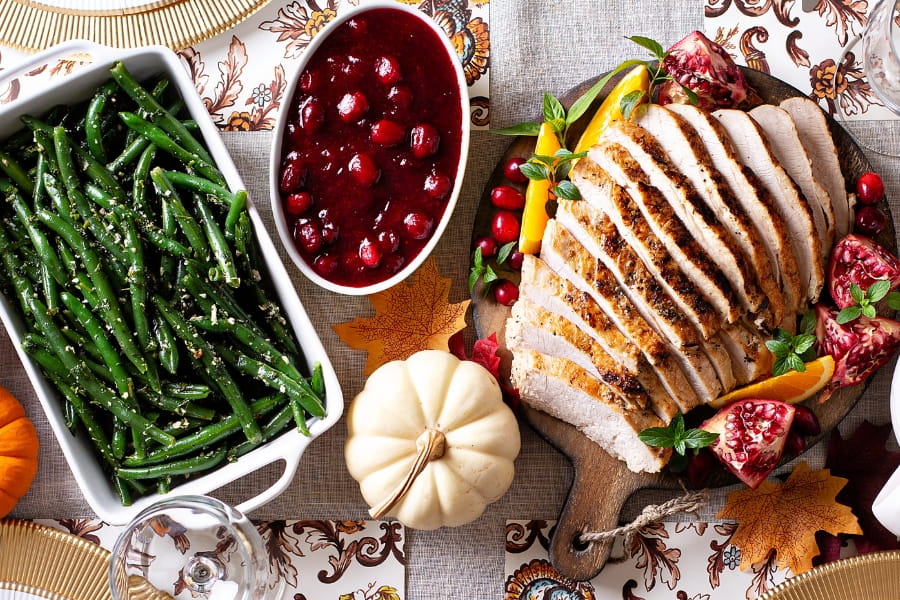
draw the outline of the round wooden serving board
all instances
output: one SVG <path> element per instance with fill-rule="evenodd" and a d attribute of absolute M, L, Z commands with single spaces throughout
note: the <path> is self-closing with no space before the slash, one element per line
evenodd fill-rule
<path fill-rule="evenodd" d="M 609 556 L 612 541 L 582 545 L 575 542 L 582 532 L 606 531 L 618 527 L 621 507 L 635 491 L 647 488 L 681 490 L 680 480 L 671 473 L 648 474 L 629 472 L 625 463 L 613 458 L 573 426 L 523 405 L 522 414 L 532 427 L 571 461 L 574 471 L 573 483 L 551 539 L 550 557 L 555 569 L 574 580 L 590 580 L 603 568 Z M 472 294 L 474 320 L 479 338 L 496 332 L 501 348 L 501 375 L 508 380 L 512 354 L 505 348 L 505 325 L 510 309 L 495 302 L 492 295 L 483 296 L 480 282 Z M 533 153 L 535 137 L 520 137 L 514 139 L 495 169 L 483 193 L 473 228 L 473 238 L 490 233 L 490 220 L 495 210 L 490 201 L 490 190 L 498 184 L 507 183 L 501 171 L 506 160 L 513 157 L 527 158 Z M 808 440 L 808 447 L 822 438 L 842 420 L 863 393 L 864 386 L 840 389 L 828 402 L 820 405 L 814 397 L 806 403 L 818 416 L 823 431 L 816 440 Z M 840 154 L 842 170 L 850 190 L 859 175 L 871 168 L 866 158 L 849 134 L 829 117 L 832 133 Z M 762 72 L 744 69 L 745 75 L 764 101 L 776 104 L 785 98 L 802 95 L 798 90 Z M 596 102 L 570 130 L 568 147 L 573 147 L 590 117 L 618 80 L 617 76 L 608 84 Z M 567 92 L 560 100 L 567 107 L 598 80 L 598 76 Z M 893 222 L 878 237 L 879 242 L 896 253 Z M 713 487 L 733 484 L 738 481 L 723 471 L 706 483 Z M 498 276 L 518 282 L 519 276 L 504 265 L 497 267 Z M 891 215 L 885 203 L 881 208 Z"/>

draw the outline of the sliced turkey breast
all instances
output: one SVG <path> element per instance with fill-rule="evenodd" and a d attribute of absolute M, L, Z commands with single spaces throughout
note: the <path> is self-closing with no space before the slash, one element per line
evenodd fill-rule
<path fill-rule="evenodd" d="M 765 344 L 765 340 L 769 336 L 764 336 L 753 324 L 737 323 L 724 328 L 718 333 L 718 338 L 727 349 L 732 358 L 732 365 L 734 374 L 739 385 L 750 383 L 771 372 L 772 362 L 772 356 Z"/>
<path fill-rule="evenodd" d="M 557 211 L 557 219 L 572 231 L 573 225 L 570 220 L 587 223 L 595 221 L 605 214 L 612 220 L 621 236 L 635 252 L 680 309 L 698 330 L 704 339 L 710 339 L 721 326 L 722 322 L 710 302 L 692 281 L 688 278 L 649 225 L 625 189 L 612 181 L 606 172 L 589 159 L 585 158 L 570 172 L 570 177 L 587 201 L 565 202 L 566 206 L 562 212 Z"/>
<path fill-rule="evenodd" d="M 573 180 L 577 181 L 580 176 L 589 181 L 593 175 L 588 175 L 586 170 L 592 163 L 610 175 L 616 183 L 626 189 L 631 199 L 640 210 L 648 225 L 686 275 L 711 303 L 722 320 L 729 323 L 734 322 L 745 313 L 729 280 L 707 251 L 691 234 L 662 193 L 652 185 L 650 179 L 637 162 L 621 145 L 613 143 L 602 143 L 593 147 L 588 158 L 582 159 L 572 171 Z M 626 204 L 621 196 L 613 194 L 594 193 L 587 187 L 583 197 L 601 210 L 612 215 Z M 618 206 L 613 206 L 613 201 L 621 200 Z"/>
<path fill-rule="evenodd" d="M 607 385 L 630 405 L 643 410 L 649 406 L 663 421 L 668 422 L 678 412 L 678 408 L 668 395 L 650 369 L 646 376 L 628 370 L 608 354 L 600 344 L 570 321 L 524 298 L 520 298 L 514 305 L 507 323 L 505 332 L 507 348 L 511 350 L 533 350 L 542 354 L 566 359 L 574 363 Z"/>
<path fill-rule="evenodd" d="M 624 407 L 619 398 L 597 379 L 592 377 L 579 366 L 565 359 L 545 356 L 532 351 L 516 351 L 514 355 L 511 378 L 524 402 L 536 409 L 574 425 L 613 457 L 623 460 L 631 471 L 658 472 L 668 461 L 670 450 L 647 446 L 636 435 L 646 428 L 663 426 L 662 420 L 651 412 L 630 410 Z"/>
<path fill-rule="evenodd" d="M 713 212 L 700 197 L 688 179 L 669 161 L 665 152 L 650 133 L 628 121 L 620 120 L 612 123 L 603 133 L 600 140 L 618 143 L 628 151 L 648 177 L 650 184 L 662 193 L 693 237 L 708 251 L 710 257 L 727 277 L 744 309 L 754 314 L 760 311 L 766 299 L 759 287 L 747 259 Z M 597 150 L 596 146 L 588 152 L 592 159 Z"/>
<path fill-rule="evenodd" d="M 770 104 L 763 104 L 751 110 L 749 114 L 759 124 L 769 140 L 773 154 L 788 174 L 798 186 L 812 208 L 817 231 L 822 244 L 823 260 L 826 260 L 834 241 L 834 222 L 835 218 L 830 197 L 815 175 L 811 159 L 800 137 L 799 131 L 792 116 L 784 109 Z"/>
<path fill-rule="evenodd" d="M 722 388 L 715 370 L 701 350 L 697 347 L 683 346 L 675 350 L 653 329 L 604 265 L 590 254 L 577 240 L 555 221 L 551 220 L 548 224 L 542 242 L 542 258 L 550 268 L 582 290 L 591 294 L 607 315 L 623 333 L 637 345 L 657 371 L 661 380 L 684 412 L 694 407 L 685 404 L 678 390 L 684 385 L 691 385 L 702 403 L 708 402 L 720 395 Z"/>
<path fill-rule="evenodd" d="M 652 135 L 666 154 L 669 162 L 686 177 L 709 211 L 714 214 L 734 243 L 743 253 L 759 287 L 768 300 L 768 311 L 764 311 L 766 323 L 771 326 L 780 323 L 784 315 L 784 299 L 777 279 L 773 273 L 773 265 L 766 252 L 761 234 L 746 213 L 722 175 L 714 165 L 699 134 L 686 120 L 676 113 L 656 104 L 648 104 L 640 113 L 637 124 Z"/>
<path fill-rule="evenodd" d="M 811 160 L 815 179 L 820 182 L 829 195 L 834 216 L 835 239 L 839 239 L 851 232 L 853 224 L 853 206 L 846 191 L 846 184 L 841 168 L 836 147 L 823 111 L 815 102 L 805 97 L 794 97 L 782 101 L 779 106 L 788 112 L 793 118 L 799 132 L 801 140 Z"/>
<path fill-rule="evenodd" d="M 740 161 L 725 129 L 709 112 L 687 104 L 672 104 L 665 107 L 683 117 L 697 132 L 713 163 L 731 189 L 735 198 L 755 225 L 780 286 L 787 314 L 794 314 L 799 310 L 803 296 L 796 258 L 790 240 L 788 228 L 781 217 L 770 194 L 749 168 Z"/>
<path fill-rule="evenodd" d="M 649 392 L 654 412 L 662 417 L 673 414 L 671 394 L 637 346 L 623 334 L 605 314 L 590 294 L 577 288 L 570 282 L 560 277 L 541 260 L 530 255 L 525 255 L 521 273 L 519 302 L 528 302 L 560 316 L 574 325 L 598 344 L 608 355 L 628 372 L 636 374 L 640 384 Z M 685 402 L 696 405 L 699 401 L 691 388 L 685 382 L 680 394 L 686 398 Z M 684 382 L 683 376 L 679 379 L 673 376 L 674 383 Z M 576 347 L 584 347 L 579 342 Z"/>
<path fill-rule="evenodd" d="M 821 240 L 818 235 L 812 210 L 807 200 L 772 154 L 769 143 L 759 126 L 746 112 L 724 108 L 713 113 L 726 130 L 742 162 L 752 170 L 772 196 L 783 222 L 787 224 L 794 253 L 797 259 L 801 282 L 804 290 L 804 300 L 816 301 L 824 281 L 824 263 L 822 259 Z"/>

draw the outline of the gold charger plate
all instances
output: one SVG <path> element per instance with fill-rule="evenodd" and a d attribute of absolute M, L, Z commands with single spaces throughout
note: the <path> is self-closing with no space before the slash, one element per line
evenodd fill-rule
<path fill-rule="evenodd" d="M 25 52 L 37 52 L 64 41 L 75 39 L 85 39 L 99 44 L 120 48 L 127 48 L 159 44 L 175 50 L 181 49 L 212 37 L 236 25 L 263 7 L 270 0 L 147 0 L 143 2 L 122 3 L 122 8 L 115 8 L 115 2 L 104 2 L 101 9 L 69 8 L 51 4 L 49 0 L 44 3 L 27 0 L 0 0 L 0 44 Z M 78 4 L 83 7 L 91 3 Z"/>
<path fill-rule="evenodd" d="M 900 600 L 900 551 L 874 553 L 843 559 L 823 565 L 786 581 L 758 598 L 760 600 Z"/>
<path fill-rule="evenodd" d="M 2 520 L 0 524 L 0 589 L 14 590 L 53 600 L 112 600 L 108 577 L 109 551 L 82 538 L 45 526 L 26 521 Z"/>

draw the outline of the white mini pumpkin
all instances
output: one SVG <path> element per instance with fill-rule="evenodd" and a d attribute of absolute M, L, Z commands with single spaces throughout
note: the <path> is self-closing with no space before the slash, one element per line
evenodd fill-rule
<path fill-rule="evenodd" d="M 357 481 L 374 518 L 390 515 L 411 528 L 430 530 L 443 526 L 457 526 L 470 522 L 482 514 L 487 505 L 504 495 L 513 480 L 515 459 L 520 450 L 520 435 L 515 415 L 503 402 L 501 391 L 494 377 L 482 366 L 470 361 L 461 361 L 448 352 L 429 350 L 416 353 L 407 360 L 387 363 L 371 374 L 363 389 L 353 400 L 347 414 L 348 436 L 345 448 L 345 461 L 351 476 Z"/>

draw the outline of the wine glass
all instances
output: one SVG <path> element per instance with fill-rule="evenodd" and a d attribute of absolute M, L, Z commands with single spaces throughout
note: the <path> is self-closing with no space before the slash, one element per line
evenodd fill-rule
<path fill-rule="evenodd" d="M 897 51 L 900 46 L 900 28 L 896 22 L 897 12 L 897 0 L 879 0 L 870 11 L 867 24 L 861 42 L 863 67 L 872 89 L 885 106 L 894 113 L 900 114 L 900 56 Z"/>
<path fill-rule="evenodd" d="M 283 579 L 275 586 L 269 586 L 268 555 L 261 537 L 249 519 L 234 508 L 214 498 L 203 496 L 178 496 L 152 504 L 136 516 L 119 535 L 112 550 L 109 575 L 113 600 L 160 600 L 168 594 L 175 598 L 219 600 L 277 600 L 283 590 Z"/>

